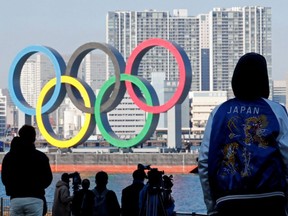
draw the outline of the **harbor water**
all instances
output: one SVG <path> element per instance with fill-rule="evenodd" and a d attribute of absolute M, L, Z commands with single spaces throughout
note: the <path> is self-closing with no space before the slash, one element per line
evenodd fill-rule
<path fill-rule="evenodd" d="M 190 213 L 194 212 L 200 214 L 206 214 L 206 209 L 204 204 L 202 191 L 198 175 L 192 174 L 177 174 L 173 176 L 173 181 L 174 185 L 172 189 L 172 194 L 175 200 L 175 212 L 185 212 Z M 132 174 L 109 174 L 109 181 L 107 186 L 109 190 L 110 189 L 114 190 L 117 196 L 119 203 L 121 203 L 121 193 L 122 189 L 132 183 Z M 48 202 L 53 202 L 53 196 L 56 183 L 60 178 L 62 173 L 53 173 L 53 181 L 51 185 L 46 189 L 46 198 Z M 91 181 L 90 189 L 95 188 L 95 173 L 80 173 L 82 179 L 87 178 Z M 1 181 L 0 188 L 0 197 L 6 197 L 5 193 L 5 189 Z M 164 174 L 170 175 L 168 172 Z M 19 184 L 21 184 L 21 180 L 19 180 Z M 25 187 L 25 185 L 22 186 Z"/>

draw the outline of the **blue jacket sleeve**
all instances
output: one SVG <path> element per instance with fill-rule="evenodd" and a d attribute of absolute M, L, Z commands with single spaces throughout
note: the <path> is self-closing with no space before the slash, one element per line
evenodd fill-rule
<path fill-rule="evenodd" d="M 215 200 L 212 199 L 211 195 L 209 182 L 208 177 L 208 156 L 209 152 L 210 138 L 212 127 L 213 119 L 214 115 L 218 108 L 217 106 L 211 113 L 207 122 L 204 134 L 199 153 L 198 164 L 198 169 L 199 173 L 200 181 L 202 188 L 204 199 L 207 209 L 207 214 L 210 215 L 216 214 L 217 212 L 215 208 Z"/>

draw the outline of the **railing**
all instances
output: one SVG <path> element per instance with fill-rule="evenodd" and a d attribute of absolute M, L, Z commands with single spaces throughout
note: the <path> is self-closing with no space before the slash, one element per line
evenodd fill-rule
<path fill-rule="evenodd" d="M 184 213 L 178 212 L 177 211 L 176 216 L 208 216 L 203 214 L 198 214 L 194 212 L 190 213 Z"/>
<path fill-rule="evenodd" d="M 5 198 L 1 197 L 0 202 L 0 216 L 9 216 L 10 214 L 9 209 L 10 211 L 10 200 L 9 198 Z M 187 213 L 177 212 L 176 216 L 207 216 L 203 214 L 199 214 L 192 212 L 194 213 Z M 52 216 L 52 202 L 47 202 L 47 212 L 46 216 Z"/>
<path fill-rule="evenodd" d="M 9 211 L 10 201 L 9 199 L 1 198 L 0 203 L 1 207 L 0 205 L 0 215 L 3 216 L 9 215 Z"/>

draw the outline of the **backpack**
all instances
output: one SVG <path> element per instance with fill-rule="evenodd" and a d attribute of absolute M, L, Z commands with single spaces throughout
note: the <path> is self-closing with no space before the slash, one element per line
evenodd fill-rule
<path fill-rule="evenodd" d="M 94 200 L 94 216 L 106 216 L 110 215 L 108 214 L 107 205 L 106 196 L 109 191 L 110 190 L 106 189 L 100 194 L 98 192 L 95 188 L 91 191 L 93 191 L 95 195 Z"/>

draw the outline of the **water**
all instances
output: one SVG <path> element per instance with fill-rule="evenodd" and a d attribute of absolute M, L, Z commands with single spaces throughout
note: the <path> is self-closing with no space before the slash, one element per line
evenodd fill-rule
<path fill-rule="evenodd" d="M 200 184 L 199 178 L 197 175 L 189 174 L 178 174 L 174 176 L 173 181 L 174 185 L 172 189 L 172 194 L 175 200 L 175 211 L 180 212 L 194 212 L 199 213 L 206 214 L 206 209 L 204 204 L 202 190 Z M 109 178 L 107 188 L 114 190 L 117 196 L 119 203 L 121 203 L 121 195 L 122 189 L 131 184 L 132 178 L 131 174 L 109 174 Z M 48 202 L 53 202 L 53 198 L 55 186 L 56 182 L 60 179 L 62 173 L 53 173 L 53 181 L 51 185 L 46 189 L 46 198 Z M 90 180 L 91 184 L 90 189 L 95 188 L 95 174 L 80 173 L 82 179 L 87 178 Z M 0 180 L 0 197 L 6 197 L 4 186 Z"/>

